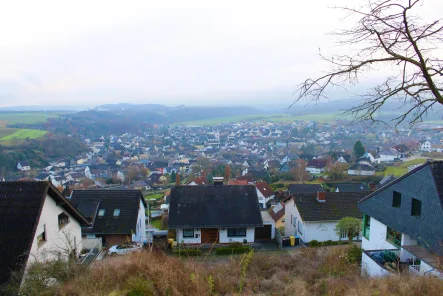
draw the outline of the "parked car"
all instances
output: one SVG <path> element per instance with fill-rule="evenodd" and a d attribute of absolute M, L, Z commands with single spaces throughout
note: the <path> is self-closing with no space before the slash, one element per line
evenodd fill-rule
<path fill-rule="evenodd" d="M 108 253 L 110 255 L 124 255 L 133 252 L 139 251 L 143 248 L 142 247 L 140 244 L 133 242 L 126 242 L 119 245 L 115 245 L 109 248 Z"/>

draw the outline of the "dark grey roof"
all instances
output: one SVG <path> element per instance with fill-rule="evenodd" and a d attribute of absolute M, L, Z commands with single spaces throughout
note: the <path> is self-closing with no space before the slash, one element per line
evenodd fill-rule
<path fill-rule="evenodd" d="M 349 170 L 353 170 L 370 171 L 375 171 L 374 167 L 369 164 L 364 163 L 360 162 L 361 163 L 356 163 L 349 167 Z"/>
<path fill-rule="evenodd" d="M 71 198 L 72 204 L 83 214 L 94 222 L 92 228 L 84 228 L 82 231 L 100 234 L 130 234 L 135 231 L 137 222 L 140 199 L 146 207 L 146 203 L 140 190 L 73 190 Z M 114 218 L 113 214 L 115 209 L 120 209 L 120 215 Z M 101 217 L 97 216 L 100 209 L 105 209 L 105 214 Z M 95 214 L 95 219 L 91 216 Z"/>
<path fill-rule="evenodd" d="M 326 192 L 326 202 L 319 202 L 317 199 L 317 193 L 304 193 L 296 194 L 293 198 L 303 221 L 337 221 L 345 217 L 353 217 L 361 219 L 363 214 L 358 209 L 358 202 L 368 193 L 362 192 Z"/>
<path fill-rule="evenodd" d="M 320 188 L 322 188 L 323 187 L 319 184 L 292 184 L 289 186 L 289 190 L 290 194 L 299 193 L 314 193 L 318 192 Z"/>
<path fill-rule="evenodd" d="M 29 254 L 35 235 L 36 229 L 38 225 L 42 208 L 47 194 L 53 198 L 68 212 L 78 219 L 79 223 L 88 224 L 86 220 L 60 193 L 53 185 L 46 181 L 19 181 L 15 182 L 0 182 L 0 277 L 0 286 L 9 280 L 11 271 L 16 271 L 20 279 L 23 273 L 22 267 L 27 262 Z"/>
<path fill-rule="evenodd" d="M 224 227 L 250 227 L 263 225 L 257 196 L 256 187 L 252 185 L 227 185 L 219 186 L 215 185 L 213 186 L 183 186 L 173 187 L 171 191 L 169 214 L 169 228 L 173 229 L 180 228 L 195 228 Z"/>
<path fill-rule="evenodd" d="M 368 186 L 366 184 L 362 183 L 348 183 L 346 184 L 338 184 L 334 187 L 337 189 L 338 187 L 339 192 L 369 192 L 370 190 Z"/>
<path fill-rule="evenodd" d="M 365 214 L 398 231 L 406 234 L 428 250 L 438 254 L 443 254 L 441 244 L 443 237 L 443 174 L 443 161 L 427 162 L 368 195 L 359 202 L 359 209 Z M 411 216 L 411 211 L 413 198 L 422 202 L 421 211 L 421 217 Z M 401 203 L 400 207 L 392 207 L 393 192 L 399 192 L 401 195 Z"/>

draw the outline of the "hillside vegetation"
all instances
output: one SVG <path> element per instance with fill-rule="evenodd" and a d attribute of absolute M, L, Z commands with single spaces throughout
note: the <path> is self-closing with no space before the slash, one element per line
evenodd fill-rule
<path fill-rule="evenodd" d="M 21 140 L 23 140 L 27 138 L 31 139 L 35 139 L 43 137 L 43 136 L 48 132 L 43 130 L 23 129 L 18 129 L 12 133 L 0 138 L 0 141 Z"/>
<path fill-rule="evenodd" d="M 359 256 L 360 248 L 348 247 L 306 248 L 287 252 L 246 254 L 230 257 L 220 256 L 197 258 L 181 258 L 168 256 L 162 253 L 153 253 L 143 252 L 129 256 L 114 258 L 106 258 L 90 270 L 86 271 L 80 270 L 69 276 L 67 272 L 59 273 L 60 285 L 49 287 L 38 284 L 47 279 L 39 273 L 32 275 L 32 281 L 24 286 L 25 291 L 31 291 L 33 295 L 133 295 L 282 295 L 389 295 L 439 295 L 443 288 L 443 280 L 427 277 L 394 276 L 379 279 L 360 276 Z"/>

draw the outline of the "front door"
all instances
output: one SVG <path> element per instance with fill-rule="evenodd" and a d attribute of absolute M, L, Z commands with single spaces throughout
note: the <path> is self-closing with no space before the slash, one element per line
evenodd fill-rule
<path fill-rule="evenodd" d="M 217 243 L 218 241 L 218 229 L 216 228 L 210 228 L 206 229 L 202 229 L 201 239 L 201 243 Z"/>

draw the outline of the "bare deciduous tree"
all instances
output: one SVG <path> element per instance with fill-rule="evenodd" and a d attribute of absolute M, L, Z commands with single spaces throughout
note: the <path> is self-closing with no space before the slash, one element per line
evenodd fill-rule
<path fill-rule="evenodd" d="M 354 120 L 361 121 L 369 120 L 373 122 L 379 121 L 376 117 L 380 112 L 387 101 L 399 100 L 407 109 L 399 116 L 392 119 L 396 127 L 403 122 L 407 122 L 411 125 L 422 120 L 434 105 L 443 104 L 443 63 L 441 47 L 443 40 L 443 27 L 440 19 L 427 23 L 417 15 L 416 11 L 423 1 L 417 0 L 367 0 L 367 4 L 359 8 L 343 7 L 335 7 L 351 16 L 356 16 L 360 19 L 353 28 L 333 33 L 339 37 L 339 44 L 351 48 L 359 47 L 354 54 L 342 54 L 330 56 L 320 55 L 320 57 L 331 65 L 331 69 L 324 75 L 314 79 L 309 78 L 298 87 L 299 94 L 294 103 L 304 98 L 316 101 L 327 96 L 327 93 L 332 87 L 357 84 L 363 73 L 373 72 L 391 67 L 393 72 L 383 77 L 383 81 L 377 84 L 362 96 L 362 100 L 357 104 L 344 112 L 353 116 Z"/>

